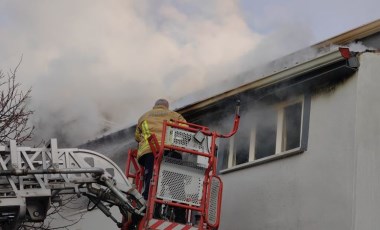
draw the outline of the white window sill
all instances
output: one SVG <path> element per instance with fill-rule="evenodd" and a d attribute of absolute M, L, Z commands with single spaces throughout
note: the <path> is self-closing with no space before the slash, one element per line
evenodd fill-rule
<path fill-rule="evenodd" d="M 295 155 L 299 154 L 304 152 L 305 150 L 300 147 L 273 155 L 259 159 L 254 161 L 248 162 L 231 167 L 231 168 L 220 170 L 220 174 L 224 174 L 243 169 L 250 167 L 252 167 L 266 163 L 277 160 L 281 159 Z"/>

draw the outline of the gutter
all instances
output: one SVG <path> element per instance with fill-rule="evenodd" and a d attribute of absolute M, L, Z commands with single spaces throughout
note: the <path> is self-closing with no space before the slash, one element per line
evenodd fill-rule
<path fill-rule="evenodd" d="M 225 92 L 214 96 L 204 100 L 190 104 L 184 107 L 177 109 L 176 111 L 182 114 L 190 111 L 197 110 L 203 108 L 228 97 L 234 96 L 251 89 L 265 87 L 277 83 L 281 81 L 288 80 L 307 73 L 320 68 L 330 65 L 348 58 L 344 57 L 340 49 L 339 49 L 318 57 L 306 62 L 297 65 L 290 68 L 286 68 L 273 74 L 255 81 L 245 84 L 239 87 Z"/>

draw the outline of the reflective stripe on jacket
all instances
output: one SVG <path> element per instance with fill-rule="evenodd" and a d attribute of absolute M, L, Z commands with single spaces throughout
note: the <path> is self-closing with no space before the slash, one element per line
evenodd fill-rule
<path fill-rule="evenodd" d="M 157 138 L 159 144 L 161 144 L 161 137 L 163 125 L 163 121 L 166 120 L 168 121 L 173 120 L 179 121 L 186 122 L 182 115 L 176 112 L 172 111 L 161 105 L 152 107 L 154 108 L 141 116 L 138 122 L 135 133 L 135 139 L 139 144 L 137 158 L 138 159 L 145 154 L 151 152 L 150 145 L 149 147 L 148 139 L 151 134 L 155 134 Z"/>

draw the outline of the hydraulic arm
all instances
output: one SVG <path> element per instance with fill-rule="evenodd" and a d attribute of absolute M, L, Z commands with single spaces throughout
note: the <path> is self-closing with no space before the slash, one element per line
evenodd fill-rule
<path fill-rule="evenodd" d="M 57 202 L 62 195 L 71 194 L 87 196 L 105 215 L 109 217 L 121 228 L 121 223 L 113 217 L 107 205 L 117 205 L 123 217 L 127 217 L 129 213 L 140 215 L 144 215 L 145 209 L 145 201 L 140 194 L 125 177 L 124 173 L 113 161 L 102 155 L 92 151 L 74 148 L 66 149 L 58 149 L 56 140 L 52 139 L 46 147 L 40 148 L 21 147 L 16 145 L 16 141 L 10 141 L 9 146 L 0 146 L 0 229 L 17 229 L 24 222 L 41 222 L 45 220 L 52 201 Z"/>

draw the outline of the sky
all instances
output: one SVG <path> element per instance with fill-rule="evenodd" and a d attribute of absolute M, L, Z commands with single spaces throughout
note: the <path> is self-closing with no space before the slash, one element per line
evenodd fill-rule
<path fill-rule="evenodd" d="M 102 135 L 104 131 L 118 130 L 134 124 L 142 113 L 152 107 L 155 100 L 163 97 L 173 102 L 213 85 L 232 79 L 240 73 L 285 55 L 380 18 L 378 12 L 380 1 L 376 0 L 328 0 L 310 1 L 302 0 L 147 0 L 64 0 L 0 0 L 0 69 L 5 73 L 17 66 L 22 56 L 22 61 L 16 76 L 24 89 L 32 88 L 30 107 L 35 112 L 30 121 L 35 127 L 35 142 L 55 138 L 66 147 L 75 146 Z"/>

